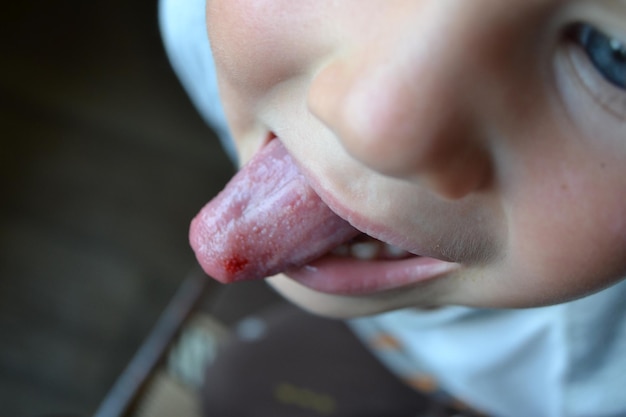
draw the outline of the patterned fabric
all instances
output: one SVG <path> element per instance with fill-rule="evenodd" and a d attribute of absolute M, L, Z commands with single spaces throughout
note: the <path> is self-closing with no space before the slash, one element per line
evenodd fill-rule
<path fill-rule="evenodd" d="M 443 406 L 442 408 L 453 414 L 447 414 L 443 411 L 441 415 L 472 416 L 486 416 L 488 415 L 474 409 L 464 402 L 448 393 L 433 374 L 428 373 L 425 367 L 419 365 L 409 353 L 401 340 L 395 337 L 373 321 L 360 319 L 352 322 L 353 329 L 375 355 L 397 373 L 401 380 L 418 392 L 426 395 Z"/>
<path fill-rule="evenodd" d="M 397 375 L 421 391 L 432 391 L 435 397 L 461 400 L 493 416 L 504 417 L 609 417 L 626 416 L 626 356 L 626 307 L 626 281 L 611 288 L 576 301 L 548 307 L 516 310 L 485 310 L 460 307 L 449 307 L 431 311 L 405 310 L 352 320 L 351 327 L 383 363 Z"/>

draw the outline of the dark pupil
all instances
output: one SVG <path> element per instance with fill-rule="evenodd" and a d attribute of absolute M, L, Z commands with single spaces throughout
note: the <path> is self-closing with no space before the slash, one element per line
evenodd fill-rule
<path fill-rule="evenodd" d="M 595 67 L 609 82 L 622 89 L 626 89 L 626 45 L 616 41 L 589 26 L 581 26 L 579 33 L 579 40 L 585 51 Z"/>

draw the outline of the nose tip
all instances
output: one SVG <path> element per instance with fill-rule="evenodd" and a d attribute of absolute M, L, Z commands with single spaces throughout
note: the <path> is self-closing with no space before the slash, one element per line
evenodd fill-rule
<path fill-rule="evenodd" d="M 459 199 L 484 185 L 489 172 L 489 158 L 477 129 L 471 105 L 466 93 L 446 74 L 429 65 L 419 68 L 414 68 L 407 78 L 405 68 L 395 67 L 388 60 L 384 66 L 368 65 L 349 67 L 340 63 L 328 66 L 318 74 L 311 85 L 308 104 L 312 113 L 334 132 L 337 138 L 350 155 L 368 167 L 384 175 L 411 181 L 429 188 L 434 192 L 447 199 Z"/>

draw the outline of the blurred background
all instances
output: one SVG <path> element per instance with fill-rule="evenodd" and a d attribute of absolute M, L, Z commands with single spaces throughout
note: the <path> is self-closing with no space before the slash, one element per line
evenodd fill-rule
<path fill-rule="evenodd" d="M 202 205 L 223 186 L 233 169 L 210 131 L 195 112 L 174 75 L 164 53 L 157 25 L 157 0 L 62 0 L 52 1 L 24 0 L 3 3 L 0 18 L 2 60 L 0 71 L 0 409 L 5 416 L 91 415 L 123 370 L 195 262 L 186 240 L 189 221 Z"/>

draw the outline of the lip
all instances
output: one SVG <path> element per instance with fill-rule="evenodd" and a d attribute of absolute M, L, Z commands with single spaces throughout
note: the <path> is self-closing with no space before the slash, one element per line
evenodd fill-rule
<path fill-rule="evenodd" d="M 460 268 L 460 264 L 448 262 L 433 258 L 416 256 L 400 260 L 361 260 L 350 258 L 343 258 L 330 255 L 321 258 L 303 267 L 288 270 L 284 273 L 295 281 L 313 290 L 324 293 L 340 295 L 365 295 L 383 292 L 414 285 L 432 280 L 449 274 Z"/>
<path fill-rule="evenodd" d="M 397 230 L 403 230 L 401 226 L 391 227 L 365 214 L 354 209 L 354 202 L 349 202 L 337 195 L 334 191 L 323 185 L 322 179 L 306 165 L 300 161 L 297 154 L 290 151 L 287 145 L 280 137 L 272 133 L 271 138 L 282 141 L 294 161 L 306 179 L 307 183 L 317 195 L 329 208 L 332 212 L 346 221 L 360 232 L 374 239 L 397 247 L 418 256 L 434 258 L 449 263 L 459 262 L 445 255 L 439 250 L 443 248 L 439 243 L 435 246 L 426 244 L 413 236 L 408 236 Z"/>
<path fill-rule="evenodd" d="M 303 267 L 293 268 L 283 272 L 291 279 L 309 288 L 319 292 L 341 295 L 364 295 L 388 291 L 433 280 L 453 272 L 461 267 L 460 263 L 452 262 L 440 254 L 415 248 L 421 246 L 415 242 L 410 242 L 411 248 L 406 247 L 407 237 L 397 235 L 384 225 L 373 221 L 366 216 L 342 204 L 342 200 L 321 185 L 321 181 L 296 158 L 293 153 L 291 155 L 311 187 L 330 209 L 337 215 L 347 221 L 356 229 L 370 237 L 385 243 L 391 244 L 415 255 L 405 259 L 381 259 L 365 260 L 328 254 L 309 263 Z M 272 133 L 271 138 L 281 140 Z"/>

